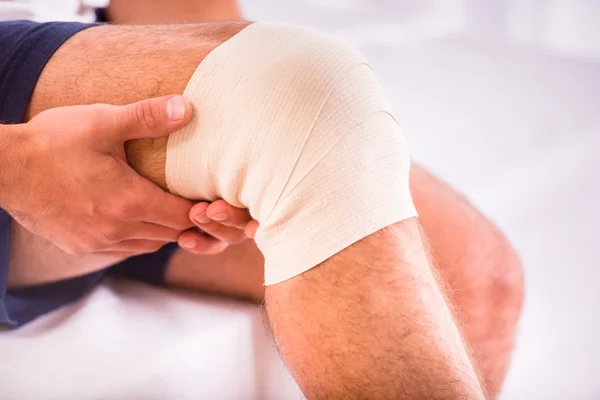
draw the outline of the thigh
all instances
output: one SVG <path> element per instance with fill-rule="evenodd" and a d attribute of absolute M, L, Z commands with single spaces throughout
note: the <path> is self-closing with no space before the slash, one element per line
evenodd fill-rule
<path fill-rule="evenodd" d="M 107 25 L 90 28 L 75 35 L 60 47 L 46 65 L 34 89 L 27 114 L 28 119 L 45 110 L 53 107 L 100 103 L 122 105 L 157 96 L 181 94 L 198 65 L 210 52 L 244 28 L 250 23 L 242 21 L 204 24 L 151 26 L 123 26 Z"/>

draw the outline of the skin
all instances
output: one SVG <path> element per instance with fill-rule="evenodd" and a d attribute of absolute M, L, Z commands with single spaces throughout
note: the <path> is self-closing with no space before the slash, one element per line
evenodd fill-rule
<path fill-rule="evenodd" d="M 119 24 L 151 24 L 184 23 L 218 21 L 227 20 L 242 20 L 241 10 L 236 0 L 176 0 L 172 2 L 161 0 L 111 0 L 107 10 L 111 22 Z"/>
<path fill-rule="evenodd" d="M 482 377 L 492 397 L 499 391 L 506 371 L 522 300 L 522 273 L 519 262 L 511 247 L 497 230 L 454 191 L 419 167 L 414 165 L 411 176 L 411 189 L 426 234 L 430 238 L 436 260 L 450 298 L 455 304 L 467 341 L 473 348 L 482 368 Z M 249 216 L 245 210 L 236 209 L 221 201 L 211 204 L 201 203 L 191 208 L 190 217 L 193 221 L 199 213 L 203 216 L 199 225 L 214 236 L 202 235 L 193 252 L 217 255 L 194 255 L 181 251 L 174 256 L 167 271 L 167 281 L 172 285 L 262 300 L 264 293 L 262 282 L 262 256 L 250 240 L 226 249 L 228 244 L 238 243 L 244 236 L 241 231 L 248 226 Z M 198 20 L 211 18 L 211 7 L 198 7 L 192 17 Z M 151 145 L 139 155 L 161 146 L 161 140 L 144 142 Z M 170 15 L 161 22 L 180 22 L 180 17 Z M 41 254 L 51 253 L 51 246 L 43 242 Z M 256 226 L 251 225 L 245 232 L 251 236 Z M 222 213 L 227 215 L 226 221 L 215 217 Z M 162 11 L 153 6 L 157 15 L 166 16 Z M 31 237 L 25 233 L 24 238 L 31 244 Z M 60 259 L 61 254 L 55 252 L 53 256 Z M 180 237 L 186 238 L 187 232 Z M 40 241 L 33 237 L 35 243 Z"/>
<path fill-rule="evenodd" d="M 480 369 L 481 380 L 491 398 L 495 398 L 500 392 L 507 372 L 523 301 L 523 272 L 520 261 L 513 248 L 499 230 L 473 207 L 465 198 L 414 162 L 410 178 L 412 195 L 420 216 L 419 221 L 428 240 L 437 270 L 470 347 Z M 183 247 L 187 250 L 176 253 L 167 270 L 166 280 L 170 285 L 263 301 L 265 289 L 263 285 L 263 258 L 253 241 L 239 242 L 244 237 L 240 230 L 245 229 L 246 236 L 252 237 L 257 225 L 245 210 L 237 209 L 220 200 L 211 204 L 200 203 L 191 208 L 190 217 L 198 227 L 213 236 L 191 237 L 196 247 Z M 239 6 L 235 0 L 212 1 L 208 0 L 169 2 L 154 0 L 149 8 L 147 0 L 112 0 L 108 11 L 117 23 L 176 23 L 225 19 L 241 19 Z M 161 173 L 164 153 L 153 152 L 152 158 L 160 161 L 149 174 L 166 186 Z M 129 155 L 143 155 L 146 150 L 142 147 L 139 152 L 130 147 Z M 180 244 L 190 236 L 187 232 L 180 236 Z M 127 18 L 120 12 L 120 8 L 128 8 Z M 225 221 L 214 216 L 225 213 Z M 163 146 L 162 140 L 155 147 Z"/>
<path fill-rule="evenodd" d="M 11 160 L 3 170 L 0 179 L 5 206 L 13 218 L 8 280 L 9 287 L 29 285 L 67 278 L 109 266 L 130 256 L 155 251 L 168 242 L 176 241 L 182 231 L 192 225 L 188 218 L 192 203 L 169 194 L 138 174 L 127 164 L 123 144 L 126 140 L 142 137 L 159 137 L 179 129 L 188 122 L 192 114 L 191 105 L 179 95 L 148 100 L 125 106 L 100 105 L 83 107 L 58 108 L 41 114 L 27 124 L 7 126 L 0 139 L 5 145 L 0 145 L 2 159 Z M 153 115 L 153 127 L 147 126 L 145 114 Z M 60 269 L 52 268 L 53 265 L 63 265 Z"/>
<path fill-rule="evenodd" d="M 428 259 L 417 221 L 411 219 L 394 225 L 364 239 L 304 274 L 266 289 L 266 309 L 280 350 L 293 375 L 308 398 L 483 398 L 483 393 L 458 328 Z M 245 23 L 228 23 L 195 26 L 129 27 L 108 26 L 92 28 L 78 34 L 61 47 L 47 65 L 34 91 L 28 115 L 32 117 L 49 108 L 79 104 L 127 104 L 149 97 L 181 92 L 198 64 L 208 52 L 241 29 Z M 141 159 L 156 165 L 155 152 L 162 152 L 157 144 L 140 141 L 151 149 Z M 137 171 L 152 170 L 130 159 Z"/>
<path fill-rule="evenodd" d="M 67 254 L 86 254 L 93 251 L 134 254 L 152 251 L 170 241 L 175 241 L 183 231 L 193 226 L 187 217 L 193 203 L 169 194 L 137 174 L 126 163 L 123 143 L 134 138 L 156 138 L 178 130 L 189 121 L 192 112 L 185 113 L 185 105 L 178 95 L 170 100 L 166 98 L 134 104 L 127 107 L 93 107 L 54 111 L 40 116 L 26 126 L 4 127 L 7 132 L 2 139 L 2 163 L 0 171 L 0 207 L 7 211 L 18 223 L 33 233 L 52 242 Z M 165 111 L 162 124 L 157 124 L 152 131 L 139 120 L 155 106 L 166 110 L 167 102 L 176 100 L 182 105 L 183 113 L 175 120 L 167 118 Z M 133 215 L 124 216 L 131 210 L 141 210 Z M 34 131 L 45 132 L 43 135 L 30 134 Z M 21 174 L 24 167 L 29 174 Z"/>

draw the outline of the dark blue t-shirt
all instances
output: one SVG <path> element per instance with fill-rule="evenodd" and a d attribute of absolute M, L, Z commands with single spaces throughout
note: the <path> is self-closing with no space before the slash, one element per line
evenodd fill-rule
<path fill-rule="evenodd" d="M 162 284 L 164 277 L 164 271 L 171 255 L 176 248 L 175 244 L 168 245 L 155 253 L 131 258 L 107 270 L 55 283 L 7 291 L 8 260 L 10 237 L 10 216 L 0 208 L 0 326 L 5 325 L 17 327 L 57 308 L 81 298 L 97 285 L 107 273 L 111 273 L 131 277 L 155 284 Z M 75 33 L 95 25 L 66 22 L 38 23 L 27 21 L 0 22 L 0 123 L 5 124 L 22 123 L 29 101 L 41 72 L 48 61 L 59 47 Z"/>

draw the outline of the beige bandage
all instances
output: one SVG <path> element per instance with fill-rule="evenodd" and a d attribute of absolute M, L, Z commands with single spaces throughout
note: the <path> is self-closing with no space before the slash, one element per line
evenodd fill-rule
<path fill-rule="evenodd" d="M 200 65 L 183 93 L 195 105 L 196 115 L 188 127 L 170 136 L 168 144 L 166 174 L 169 189 L 186 198 L 211 201 L 221 198 L 234 206 L 247 208 L 260 225 L 255 239 L 265 258 L 265 284 L 274 284 L 301 274 L 357 241 L 391 224 L 416 215 L 409 189 L 409 157 L 406 143 L 383 92 L 367 62 L 360 54 L 311 30 L 260 23 L 251 25 L 210 53 Z"/>

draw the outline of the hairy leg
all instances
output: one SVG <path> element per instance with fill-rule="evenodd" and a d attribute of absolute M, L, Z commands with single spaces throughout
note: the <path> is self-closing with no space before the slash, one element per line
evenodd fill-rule
<path fill-rule="evenodd" d="M 411 173 L 411 190 L 420 215 L 419 220 L 428 239 L 440 274 L 449 290 L 448 296 L 457 309 L 466 339 L 481 369 L 481 375 L 490 397 L 496 397 L 502 386 L 509 362 L 523 299 L 523 275 L 520 263 L 510 245 L 497 229 L 451 188 L 414 163 Z M 174 286 L 258 300 L 264 299 L 263 256 L 252 241 L 248 241 L 217 255 L 196 256 L 179 250 L 169 265 L 166 277 L 167 283 Z M 112 0 L 109 11 L 116 23 L 166 23 L 197 22 L 221 19 L 241 19 L 240 7 L 235 0 L 218 1 L 208 0 L 178 2 L 155 0 L 153 7 L 147 7 L 147 0 Z"/>
<path fill-rule="evenodd" d="M 369 236 L 302 275 L 269 287 L 266 294 L 267 308 L 277 341 L 292 372 L 307 395 L 314 398 L 481 398 L 482 393 L 462 340 L 427 258 L 415 220 L 407 220 Z M 38 83 L 29 110 L 30 116 L 48 108 L 64 105 L 98 103 L 124 104 L 156 95 L 181 93 L 194 70 L 206 54 L 243 27 L 242 23 L 188 26 L 97 27 L 81 32 L 64 45 L 49 62 Z M 133 165 L 155 182 L 164 183 L 164 141 L 134 143 L 129 148 Z"/>
<path fill-rule="evenodd" d="M 413 219 L 395 224 L 356 243 L 320 265 L 298 277 L 266 288 L 266 306 L 274 333 L 283 356 L 308 395 L 313 394 L 317 399 L 319 393 L 328 393 L 330 398 L 416 399 L 421 398 L 435 399 L 482 398 L 473 369 L 462 350 L 462 341 L 424 251 L 418 223 Z M 372 376 L 386 377 L 376 382 L 371 381 Z M 293 326 L 304 326 L 301 330 L 288 329 Z M 442 379 L 453 375 L 457 379 Z M 325 379 L 314 379 L 317 375 Z"/>
<path fill-rule="evenodd" d="M 523 270 L 519 259 L 511 245 L 495 226 L 484 217 L 458 193 L 421 167 L 414 165 L 411 171 L 411 189 L 425 234 L 431 247 L 431 252 L 438 270 L 448 289 L 448 296 L 452 299 L 466 339 L 472 350 L 489 395 L 494 398 L 499 394 L 508 368 L 524 296 Z"/>
<path fill-rule="evenodd" d="M 448 185 L 433 176 L 420 166 L 413 164 L 411 172 L 411 188 L 424 234 L 428 239 L 438 272 L 448 291 L 448 297 L 455 308 L 466 340 L 480 369 L 480 374 L 491 398 L 495 398 L 499 394 L 508 367 L 523 299 L 523 272 L 519 260 L 511 246 L 498 230 Z M 220 255 L 194 255 L 181 251 L 173 259 L 167 271 L 167 282 L 174 286 L 259 300 L 264 297 L 263 274 L 263 257 L 253 241 L 247 241 L 239 245 L 231 247 Z"/>

